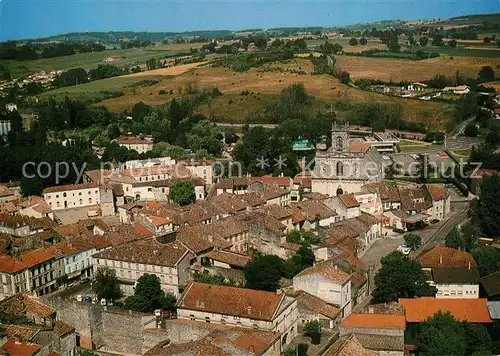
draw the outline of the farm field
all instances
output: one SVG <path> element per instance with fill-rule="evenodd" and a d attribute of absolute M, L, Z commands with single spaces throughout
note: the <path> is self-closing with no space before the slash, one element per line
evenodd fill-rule
<path fill-rule="evenodd" d="M 316 98 L 325 105 L 339 101 L 344 102 L 377 102 L 388 103 L 393 102 L 402 104 L 404 118 L 410 122 L 418 122 L 433 128 L 442 127 L 447 123 L 451 114 L 451 107 L 445 104 L 432 102 L 422 102 L 418 100 L 395 98 L 364 91 L 341 84 L 336 78 L 326 75 L 312 76 L 312 63 L 305 59 L 296 59 L 284 64 L 272 65 L 261 68 L 255 68 L 243 73 L 237 73 L 225 68 L 200 67 L 178 76 L 167 78 L 154 85 L 146 87 L 138 87 L 131 91 L 126 91 L 124 96 L 105 100 L 102 104 L 106 105 L 110 110 L 118 112 L 131 109 L 134 104 L 141 101 L 149 105 L 158 106 L 171 101 L 172 95 L 158 95 L 160 90 L 171 91 L 180 96 L 188 86 L 199 88 L 210 87 L 217 87 L 224 95 L 213 100 L 209 107 L 201 109 L 206 113 L 210 112 L 210 116 L 219 117 L 220 121 L 240 122 L 249 114 L 256 115 L 264 109 L 268 99 L 279 94 L 281 90 L 294 83 L 303 83 L 308 93 Z M 299 70 L 299 68 L 309 74 L 302 75 L 286 72 L 292 70 Z M 254 92 L 254 95 L 239 97 L 242 91 Z M 246 98 L 243 105 L 241 100 L 234 100 L 236 95 L 239 99 Z M 247 109 L 240 112 L 240 104 Z"/>
<path fill-rule="evenodd" d="M 149 49 L 108 50 L 99 52 L 84 53 L 61 57 L 24 61 L 15 61 L 5 60 L 0 62 L 8 67 L 14 77 L 20 77 L 32 73 L 41 71 L 64 70 L 80 67 L 86 69 L 91 69 L 96 68 L 98 64 L 104 64 L 103 59 L 113 56 L 119 56 L 124 58 L 110 63 L 122 67 L 126 65 L 134 65 L 144 63 L 149 59 L 153 57 L 159 58 L 159 57 L 175 55 L 186 51 L 182 50 L 157 50 L 154 46 Z"/>
<path fill-rule="evenodd" d="M 50 97 L 60 100 L 64 99 L 67 95 L 70 98 L 84 101 L 97 102 L 105 98 L 106 96 L 105 92 L 134 92 L 135 86 L 147 80 L 154 80 L 158 81 L 165 80 L 166 76 L 164 75 L 159 76 L 149 75 L 150 76 L 134 77 L 129 77 L 123 76 L 104 79 L 75 86 L 64 87 L 48 91 L 38 96 L 43 99 Z"/>
<path fill-rule="evenodd" d="M 405 81 L 421 81 L 432 78 L 437 74 L 441 74 L 451 76 L 458 70 L 467 76 L 475 78 L 481 67 L 488 65 L 492 66 L 496 71 L 500 66 L 500 58 L 464 57 L 455 57 L 452 59 L 446 56 L 417 61 L 404 60 L 398 59 L 346 56 L 336 56 L 337 66 L 338 67 L 351 73 L 351 79 L 370 78 L 396 82 Z"/>

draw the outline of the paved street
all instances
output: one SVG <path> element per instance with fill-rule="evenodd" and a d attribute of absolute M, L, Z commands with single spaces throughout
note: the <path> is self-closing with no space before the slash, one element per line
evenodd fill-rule
<path fill-rule="evenodd" d="M 439 244 L 444 244 L 444 239 L 453 226 L 453 225 L 458 224 L 465 220 L 466 216 L 466 207 L 460 207 L 459 209 L 453 210 L 447 219 L 435 224 L 432 224 L 425 229 L 417 232 L 422 238 L 423 245 L 417 250 L 411 253 L 410 257 L 416 257 L 422 250 L 431 248 Z M 374 277 L 380 267 L 380 259 L 391 252 L 397 249 L 398 246 L 404 243 L 403 234 L 398 235 L 400 236 L 391 237 L 387 237 L 384 239 L 377 240 L 361 258 L 361 259 L 370 269 L 370 291 L 372 291 L 374 286 Z"/>

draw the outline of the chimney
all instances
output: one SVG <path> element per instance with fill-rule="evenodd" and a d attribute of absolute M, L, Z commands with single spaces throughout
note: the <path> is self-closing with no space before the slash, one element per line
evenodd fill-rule
<path fill-rule="evenodd" d="M 250 345 L 249 347 L 249 351 L 253 354 L 255 353 L 255 349 L 254 345 Z"/>
<path fill-rule="evenodd" d="M 443 263 L 442 259 L 442 255 L 440 255 L 439 264 L 442 264 Z"/>
<path fill-rule="evenodd" d="M 247 310 L 248 315 L 251 315 L 252 313 L 252 309 L 250 305 L 249 307 L 248 305 Z"/>
<path fill-rule="evenodd" d="M 208 235 L 208 241 L 211 243 L 213 243 L 213 239 L 212 235 Z"/>
<path fill-rule="evenodd" d="M 334 265 L 334 269 L 338 269 L 338 266 L 336 265 Z"/>
<path fill-rule="evenodd" d="M 470 271 L 471 267 L 471 263 L 469 260 L 468 264 L 468 268 Z"/>
<path fill-rule="evenodd" d="M 128 311 L 130 316 L 132 316 L 132 310 L 128 309 L 130 310 Z"/>

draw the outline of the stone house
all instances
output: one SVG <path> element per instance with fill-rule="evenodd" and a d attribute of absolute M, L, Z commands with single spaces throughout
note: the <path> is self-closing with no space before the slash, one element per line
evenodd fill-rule
<path fill-rule="evenodd" d="M 177 310 L 178 318 L 245 328 L 268 331 L 275 331 L 281 333 L 281 344 L 286 346 L 297 334 L 297 323 L 298 319 L 297 308 L 297 302 L 294 298 L 272 292 L 191 282 L 177 301 Z"/>
<path fill-rule="evenodd" d="M 305 230 L 314 230 L 320 227 L 327 227 L 334 223 L 338 217 L 338 214 L 321 201 L 313 200 L 306 200 L 298 202 L 292 203 L 290 205 L 293 210 L 298 213 L 304 218 L 304 222 L 302 224 L 302 228 Z"/>
<path fill-rule="evenodd" d="M 345 272 L 335 264 L 333 260 L 327 260 L 305 269 L 293 278 L 293 286 L 294 290 L 302 290 L 319 298 L 328 303 L 335 305 L 339 307 L 343 318 L 351 313 L 352 305 L 352 295 L 351 274 Z"/>
<path fill-rule="evenodd" d="M 319 298 L 302 290 L 291 292 L 289 294 L 297 299 L 298 322 L 300 327 L 310 322 L 315 320 L 320 322 L 323 328 L 332 329 L 340 323 L 342 315 L 340 308 L 332 304 L 330 304 Z"/>

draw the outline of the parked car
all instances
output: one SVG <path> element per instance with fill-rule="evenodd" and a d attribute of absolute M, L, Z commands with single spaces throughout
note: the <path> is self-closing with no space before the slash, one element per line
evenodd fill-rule
<path fill-rule="evenodd" d="M 399 251 L 403 253 L 405 255 L 409 255 L 411 251 L 411 248 L 407 246 L 403 245 L 399 245 L 401 246 L 398 246 L 397 251 Z"/>

